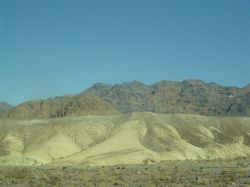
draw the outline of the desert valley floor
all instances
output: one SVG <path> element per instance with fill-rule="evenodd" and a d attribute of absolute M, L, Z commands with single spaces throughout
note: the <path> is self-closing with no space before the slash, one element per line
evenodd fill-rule
<path fill-rule="evenodd" d="M 17 187 L 25 187 L 30 186 L 34 187 L 53 186 L 63 187 L 74 186 L 78 187 L 87 186 L 102 186 L 106 187 L 113 186 L 130 186 L 135 187 L 139 186 L 143 187 L 160 186 L 164 187 L 167 186 L 180 187 L 185 186 L 189 187 L 198 186 L 216 187 L 227 186 L 243 187 L 250 186 L 250 160 L 242 158 L 234 160 L 222 159 L 213 160 L 166 161 L 158 163 L 144 164 L 139 164 L 100 166 L 79 165 L 69 166 L 46 166 L 32 167 L 14 166 L 10 167 L 4 166 L 0 167 L 0 186 Z"/>

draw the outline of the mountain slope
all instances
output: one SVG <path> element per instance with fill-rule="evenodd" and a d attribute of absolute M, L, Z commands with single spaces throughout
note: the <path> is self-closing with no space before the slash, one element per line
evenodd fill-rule
<path fill-rule="evenodd" d="M 0 165 L 29 165 L 52 164 L 85 164 L 104 165 L 159 162 L 165 160 L 210 159 L 225 158 L 250 157 L 250 118 L 242 117 L 208 117 L 196 115 L 176 114 L 167 115 L 163 114 L 147 113 L 132 113 L 119 115 L 101 116 L 67 117 L 66 118 L 31 120 L 18 120 L 8 119 L 0 120 Z"/>
<path fill-rule="evenodd" d="M 36 100 L 30 101 L 23 103 L 8 111 L 7 116 L 10 118 L 51 118 L 71 116 L 88 115 L 98 115 L 96 114 L 102 115 L 113 114 L 118 113 L 115 107 L 111 104 L 104 101 L 100 98 L 96 96 L 87 96 L 84 95 L 80 96 L 68 96 L 58 97 L 46 100 Z"/>
<path fill-rule="evenodd" d="M 150 85 L 146 85 L 136 81 L 113 85 L 114 86 L 100 83 L 94 85 L 80 94 L 83 95 L 91 95 L 98 96 L 115 105 L 120 112 L 127 112 L 144 111 L 160 113 L 188 113 L 204 115 L 229 116 L 238 116 L 236 115 L 246 116 L 250 116 L 250 92 L 249 85 L 243 88 L 231 87 L 224 87 L 214 83 L 208 83 L 198 80 L 186 80 L 182 82 L 166 81 L 161 81 Z"/>
<path fill-rule="evenodd" d="M 250 116 L 250 84 L 243 88 L 233 87 L 224 87 L 214 83 L 208 83 L 198 80 L 186 80 L 182 82 L 166 81 L 161 81 L 150 85 L 146 85 L 137 81 L 112 85 L 100 83 L 96 83 L 91 87 L 78 95 L 72 96 L 66 96 L 58 97 L 46 100 L 35 100 L 23 103 L 15 107 L 7 112 L 6 116 L 10 118 L 52 118 L 70 116 L 105 114 L 110 114 L 117 113 L 117 110 L 124 113 L 135 112 L 175 113 L 183 113 L 196 114 L 210 116 Z"/>
<path fill-rule="evenodd" d="M 13 106 L 5 102 L 0 102 L 0 113 L 2 113 L 6 112 L 12 108 Z"/>

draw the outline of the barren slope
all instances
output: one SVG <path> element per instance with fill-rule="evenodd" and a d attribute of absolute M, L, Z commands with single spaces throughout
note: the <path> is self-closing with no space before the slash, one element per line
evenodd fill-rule
<path fill-rule="evenodd" d="M 236 117 L 207 117 L 196 115 L 189 115 L 179 114 L 169 115 L 150 113 L 131 113 L 124 115 L 72 117 L 42 120 L 14 120 L 6 119 L 0 121 L 0 164 L 9 165 L 30 165 L 53 164 L 82 164 L 109 165 L 125 163 L 140 163 L 157 162 L 165 160 L 208 159 L 245 157 L 250 156 L 250 118 Z"/>
<path fill-rule="evenodd" d="M 12 107 L 14 107 L 9 104 L 5 102 L 0 102 L 0 114 L 6 112 L 12 108 Z"/>
<path fill-rule="evenodd" d="M 113 114 L 117 113 L 116 108 L 111 104 L 106 102 L 100 98 L 96 96 L 64 96 L 60 97 L 51 98 L 46 100 L 35 100 L 26 102 L 19 105 L 11 109 L 7 114 L 7 118 L 27 119 L 36 118 L 53 118 L 69 116 L 92 115 L 102 115 Z"/>

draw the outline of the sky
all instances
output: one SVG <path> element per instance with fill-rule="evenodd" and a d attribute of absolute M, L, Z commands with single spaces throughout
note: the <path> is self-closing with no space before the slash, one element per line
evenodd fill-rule
<path fill-rule="evenodd" d="M 99 82 L 114 84 L 136 80 L 148 84 L 163 80 L 170 80 L 181 81 L 185 79 L 200 79 L 206 82 L 216 82 L 223 85 L 243 87 L 250 82 L 250 0 L 244 0 L 100 0 L 0 0 L 0 101 L 5 101 L 15 105 L 28 100 L 41 98 L 42 99 L 59 95 L 79 93 L 93 84 Z"/>

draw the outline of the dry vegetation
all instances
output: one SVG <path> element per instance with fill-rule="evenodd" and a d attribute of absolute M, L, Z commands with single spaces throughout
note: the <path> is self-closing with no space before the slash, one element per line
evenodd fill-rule
<path fill-rule="evenodd" d="M 74 186 L 210 186 L 250 186 L 250 159 L 233 159 L 235 160 L 193 161 L 166 161 L 155 164 L 125 165 L 101 166 L 98 167 L 85 165 L 69 166 L 59 166 L 55 167 L 51 166 L 29 167 L 0 167 L 0 186 L 16 186 L 20 187 L 32 186 L 36 187 L 41 186 L 59 186 L 63 187 Z"/>

